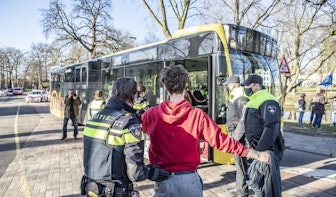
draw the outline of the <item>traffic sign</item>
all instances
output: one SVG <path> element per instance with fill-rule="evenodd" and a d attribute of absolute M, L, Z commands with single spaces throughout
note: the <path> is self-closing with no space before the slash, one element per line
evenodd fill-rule
<path fill-rule="evenodd" d="M 290 70 L 285 57 L 283 54 L 279 64 L 280 73 L 283 74 L 290 74 Z"/>

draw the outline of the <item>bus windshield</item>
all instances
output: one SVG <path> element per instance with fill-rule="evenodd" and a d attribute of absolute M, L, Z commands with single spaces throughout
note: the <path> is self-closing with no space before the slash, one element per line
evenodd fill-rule
<path fill-rule="evenodd" d="M 231 50 L 230 53 L 232 70 L 232 74 L 239 76 L 241 81 L 244 81 L 250 74 L 254 73 L 262 76 L 264 80 L 264 85 L 267 89 L 271 89 L 278 94 L 280 93 L 279 88 L 280 84 L 279 83 L 279 73 L 277 69 L 278 64 L 276 59 L 256 54 L 250 53 L 245 53 L 235 50 Z M 281 96 L 277 95 L 275 96 Z"/>

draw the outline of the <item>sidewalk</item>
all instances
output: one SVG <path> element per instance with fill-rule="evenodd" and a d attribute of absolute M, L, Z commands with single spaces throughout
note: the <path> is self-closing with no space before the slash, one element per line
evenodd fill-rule
<path fill-rule="evenodd" d="M 82 160 L 83 148 L 82 135 L 83 127 L 80 127 L 78 141 L 72 138 L 72 128 L 69 127 L 68 139 L 64 141 L 60 141 L 61 135 L 62 120 L 50 114 L 41 114 L 43 117 L 28 140 L 26 144 L 17 151 L 17 155 L 4 174 L 0 179 L 0 196 L 27 197 L 59 197 L 80 196 L 79 186 L 83 171 Z M 305 176 L 305 172 L 297 174 L 281 169 L 283 196 L 299 196 L 305 197 L 310 196 L 329 197 L 336 196 L 336 175 L 330 179 L 323 178 L 319 179 Z M 199 167 L 198 171 L 203 180 L 204 186 L 204 197 L 229 197 L 234 196 L 235 174 L 235 169 L 234 165 L 218 165 L 210 163 L 204 163 Z M 324 137 L 317 137 L 285 132 L 286 145 L 290 148 L 294 149 L 331 155 L 335 158 L 336 152 L 336 138 Z M 140 197 L 148 197 L 154 195 L 153 182 L 148 181 L 136 183 L 136 189 L 140 191 Z"/>

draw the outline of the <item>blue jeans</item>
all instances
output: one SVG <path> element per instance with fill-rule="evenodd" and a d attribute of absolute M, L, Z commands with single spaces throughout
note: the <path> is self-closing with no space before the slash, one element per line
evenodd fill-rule
<path fill-rule="evenodd" d="M 78 125 L 77 120 L 74 115 L 70 115 L 70 118 L 66 118 L 65 116 L 63 123 L 63 137 L 65 137 L 66 139 L 67 135 L 67 128 L 68 120 L 71 119 L 73 123 L 74 129 L 74 137 L 76 137 L 78 133 Z"/>
<path fill-rule="evenodd" d="M 321 127 L 321 125 L 323 114 L 315 114 L 315 118 L 314 121 L 313 126 L 319 128 Z"/>
<path fill-rule="evenodd" d="M 195 173 L 176 175 L 172 175 L 167 179 L 161 182 L 155 182 L 154 187 L 154 192 L 155 192 L 153 197 L 157 197 L 166 196 L 173 197 L 177 196 L 186 197 L 202 197 L 203 195 L 203 184 L 201 179 L 197 172 L 193 172 Z"/>
<path fill-rule="evenodd" d="M 332 114 L 333 126 L 336 127 L 336 111 L 333 111 Z"/>
<path fill-rule="evenodd" d="M 304 111 L 300 111 L 299 113 L 298 122 L 299 125 L 303 125 L 303 116 L 305 112 Z"/>

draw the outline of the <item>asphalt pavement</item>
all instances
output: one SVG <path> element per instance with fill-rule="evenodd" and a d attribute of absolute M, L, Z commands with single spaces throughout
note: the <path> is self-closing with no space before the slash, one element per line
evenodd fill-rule
<path fill-rule="evenodd" d="M 79 187 L 81 178 L 83 174 L 82 156 L 83 154 L 83 126 L 79 130 L 78 141 L 72 138 L 73 128 L 69 126 L 68 140 L 60 141 L 61 136 L 62 120 L 48 113 L 41 114 L 43 118 L 30 136 L 25 145 L 17 149 L 17 155 L 0 179 L 0 196 L 31 197 L 59 197 L 81 196 Z M 286 168 L 281 168 L 282 188 L 282 193 L 284 197 L 290 196 L 307 197 L 336 197 L 336 174 L 331 174 L 327 172 L 325 176 L 319 178 L 313 177 L 308 171 L 294 172 Z M 211 163 L 202 163 L 199 168 L 198 171 L 203 180 L 204 186 L 204 197 L 229 197 L 234 196 L 235 191 L 234 187 L 235 183 L 235 169 L 234 165 L 219 165 Z M 335 165 L 336 147 L 336 137 L 313 135 L 305 135 L 287 132 L 285 134 L 286 145 L 290 149 L 319 154 L 327 155 L 332 159 L 333 165 Z M 135 188 L 140 191 L 140 197 L 148 197 L 154 195 L 153 182 L 149 181 L 135 182 Z"/>

